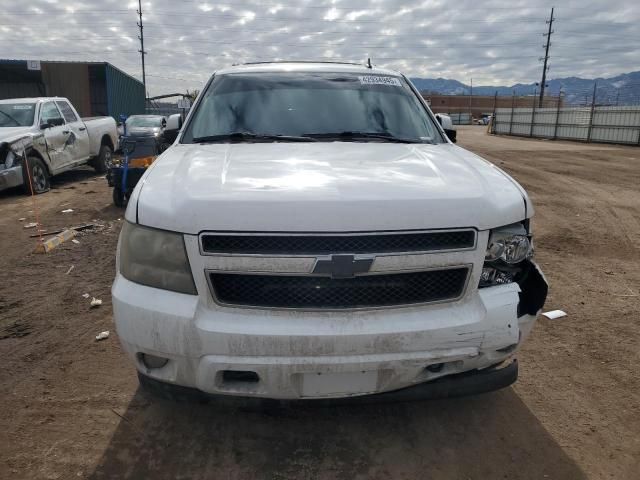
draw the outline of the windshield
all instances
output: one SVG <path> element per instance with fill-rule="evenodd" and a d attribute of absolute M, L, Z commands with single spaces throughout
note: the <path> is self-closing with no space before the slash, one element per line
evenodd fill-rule
<path fill-rule="evenodd" d="M 288 137 L 305 137 L 318 141 L 381 141 L 402 139 L 410 142 L 431 143 L 444 141 L 427 112 L 407 83 L 401 77 L 342 73 L 258 73 L 228 74 L 215 77 L 202 99 L 184 134 L 182 143 L 197 143 L 201 141 L 224 141 L 224 137 L 232 135 L 235 140 L 251 141 L 260 140 L 278 141 L 277 136 Z"/>
<path fill-rule="evenodd" d="M 32 126 L 34 121 L 35 105 L 34 103 L 0 103 L 0 127 L 9 127 Z"/>
<path fill-rule="evenodd" d="M 127 128 L 157 128 L 161 127 L 162 117 L 129 117 L 126 121 Z"/>

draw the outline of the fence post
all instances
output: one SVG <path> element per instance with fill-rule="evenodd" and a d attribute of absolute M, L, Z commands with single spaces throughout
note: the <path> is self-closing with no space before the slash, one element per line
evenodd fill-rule
<path fill-rule="evenodd" d="M 494 103 L 493 112 L 491 120 L 490 131 L 493 134 L 495 134 L 496 111 L 497 105 L 497 97 L 498 93 L 496 90 L 494 97 Z"/>
<path fill-rule="evenodd" d="M 536 102 L 536 95 L 534 95 L 534 99 L 532 108 L 531 123 L 529 135 L 529 137 L 532 137 L 533 136 L 533 132 L 535 120 Z"/>
<path fill-rule="evenodd" d="M 512 97 L 512 102 L 510 118 L 509 131 L 509 135 L 512 135 L 513 118 L 514 112 L 515 92 L 514 90 Z"/>
<path fill-rule="evenodd" d="M 596 95 L 597 82 L 594 82 L 594 86 L 590 115 L 588 131 L 587 140 L 586 140 L 588 143 L 591 142 L 591 138 L 593 125 L 593 121 L 595 105 Z"/>
<path fill-rule="evenodd" d="M 556 140 L 557 138 L 557 133 L 559 121 L 560 108 L 562 95 L 562 91 L 561 88 L 558 97 L 555 123 L 553 139 Z"/>

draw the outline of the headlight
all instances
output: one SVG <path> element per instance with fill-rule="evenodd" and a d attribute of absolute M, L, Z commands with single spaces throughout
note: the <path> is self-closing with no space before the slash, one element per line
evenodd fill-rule
<path fill-rule="evenodd" d="M 4 162 L 7 169 L 13 167 L 14 163 L 16 157 L 13 151 L 9 150 L 7 154 Z"/>
<path fill-rule="evenodd" d="M 120 273 L 130 281 L 157 288 L 193 295 L 197 294 L 186 253 L 183 236 L 179 234 L 150 228 L 126 222 L 123 226 L 120 238 Z"/>
<path fill-rule="evenodd" d="M 533 256 L 533 246 L 532 241 L 523 224 L 519 223 L 492 230 L 489 239 L 485 256 L 485 261 L 480 278 L 479 287 L 481 288 L 510 283 L 519 281 L 526 273 L 529 267 L 525 261 Z"/>
<path fill-rule="evenodd" d="M 516 224 L 491 231 L 487 249 L 485 256 L 485 262 L 492 262 L 501 260 L 508 264 L 516 264 L 521 262 L 532 256 L 533 250 L 532 243 L 529 236 L 526 232 L 521 224 Z"/>

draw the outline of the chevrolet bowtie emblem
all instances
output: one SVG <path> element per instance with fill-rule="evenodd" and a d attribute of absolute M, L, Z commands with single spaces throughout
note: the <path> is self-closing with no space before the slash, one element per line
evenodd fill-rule
<path fill-rule="evenodd" d="M 328 259 L 317 259 L 313 272 L 314 274 L 327 275 L 333 278 L 352 278 L 358 274 L 368 272 L 373 262 L 373 258 L 357 258 L 353 255 L 343 254 L 338 255 L 333 255 Z"/>

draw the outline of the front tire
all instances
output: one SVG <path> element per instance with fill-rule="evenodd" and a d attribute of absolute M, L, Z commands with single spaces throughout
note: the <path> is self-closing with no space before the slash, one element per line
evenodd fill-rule
<path fill-rule="evenodd" d="M 28 156 L 26 161 L 23 165 L 23 179 L 26 195 L 37 194 L 42 194 L 50 190 L 49 174 L 46 166 L 42 160 L 35 156 Z"/>
<path fill-rule="evenodd" d="M 121 188 L 115 187 L 114 186 L 112 197 L 113 195 L 113 202 L 116 207 L 121 208 L 125 206 L 126 202 L 125 196 L 124 193 Z"/>
<path fill-rule="evenodd" d="M 94 162 L 94 167 L 97 173 L 106 173 L 113 163 L 113 153 L 111 147 L 107 145 L 101 145 L 99 153 Z"/>

